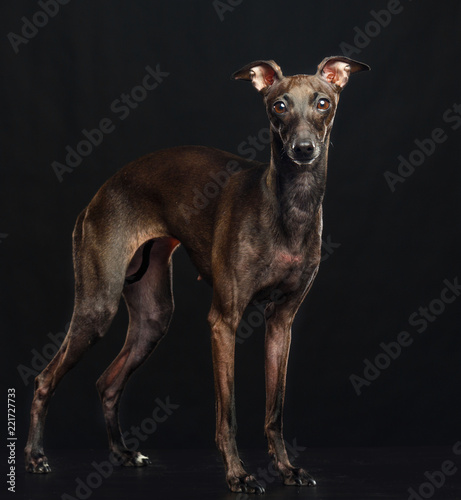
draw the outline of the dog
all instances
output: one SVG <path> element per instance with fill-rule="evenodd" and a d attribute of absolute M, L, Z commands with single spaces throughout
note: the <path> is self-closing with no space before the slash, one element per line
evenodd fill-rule
<path fill-rule="evenodd" d="M 340 96 L 352 73 L 369 70 L 366 64 L 341 56 L 324 58 L 314 75 L 284 76 L 280 67 L 273 60 L 261 60 L 249 64 L 233 74 L 233 79 L 249 81 L 262 96 L 270 123 L 271 157 L 268 164 L 248 160 L 213 148 L 194 146 L 177 147 L 152 153 L 125 166 L 104 184 L 77 219 L 73 235 L 73 252 L 75 275 L 75 304 L 69 331 L 56 355 L 36 379 L 29 435 L 25 451 L 26 469 L 32 473 L 45 473 L 51 470 L 43 448 L 43 432 L 49 401 L 60 380 L 107 331 L 123 295 L 129 312 L 129 326 L 125 344 L 116 358 L 97 381 L 108 432 L 110 451 L 126 466 L 143 466 L 150 462 L 141 452 L 127 450 L 120 430 L 118 411 L 121 394 L 129 377 L 149 356 L 167 331 L 174 308 L 172 289 L 172 253 L 182 244 L 202 278 L 214 288 L 208 320 L 210 325 L 216 400 L 216 444 L 222 454 L 228 486 L 232 492 L 263 493 L 264 489 L 252 475 L 246 472 L 237 451 L 234 397 L 234 355 L 236 331 L 246 307 L 255 300 L 264 301 L 266 326 L 265 349 L 266 405 L 265 432 L 274 466 L 286 485 L 315 486 L 315 480 L 303 469 L 294 467 L 289 461 L 282 434 L 282 416 L 292 324 L 296 313 L 313 283 L 321 261 L 322 205 L 325 189 L 330 135 Z M 218 191 L 201 206 L 194 205 L 194 197 L 210 180 L 210 175 L 221 180 Z"/>

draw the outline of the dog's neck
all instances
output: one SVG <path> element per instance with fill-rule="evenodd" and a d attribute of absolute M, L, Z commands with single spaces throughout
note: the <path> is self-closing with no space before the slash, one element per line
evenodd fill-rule
<path fill-rule="evenodd" d="M 321 155 L 308 166 L 298 165 L 290 159 L 284 150 L 280 137 L 271 131 L 272 136 L 271 145 L 271 158 L 266 182 L 276 201 L 277 219 L 280 229 L 288 240 L 295 245 L 304 241 L 306 234 L 310 232 L 318 220 L 318 216 L 324 196 L 326 186 L 328 149 L 329 139 L 326 137 L 325 148 Z"/>

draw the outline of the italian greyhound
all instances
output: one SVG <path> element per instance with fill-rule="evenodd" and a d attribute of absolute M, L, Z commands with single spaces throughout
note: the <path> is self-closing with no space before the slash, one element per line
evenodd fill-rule
<path fill-rule="evenodd" d="M 51 471 L 43 447 L 44 423 L 50 399 L 61 379 L 107 331 L 123 296 L 129 312 L 129 324 L 125 345 L 96 383 L 102 403 L 111 452 L 123 465 L 146 466 L 150 461 L 141 452 L 127 449 L 119 426 L 118 409 L 122 392 L 130 376 L 149 356 L 167 331 L 174 308 L 172 289 L 172 254 L 182 243 L 202 278 L 214 288 L 209 318 L 216 400 L 216 444 L 223 458 L 227 483 L 232 492 L 261 493 L 265 492 L 255 477 L 246 472 L 237 450 L 234 396 L 234 358 L 236 331 L 246 307 L 255 300 L 263 301 L 266 326 L 265 347 L 266 414 L 264 428 L 274 466 L 286 485 L 315 486 L 315 481 L 305 470 L 290 464 L 282 434 L 282 416 L 292 324 L 296 313 L 312 284 L 321 260 L 322 207 L 327 175 L 327 158 L 331 131 L 341 92 L 352 73 L 371 69 L 367 65 L 341 56 L 324 58 L 314 75 L 284 76 L 279 66 L 272 60 L 252 62 L 233 74 L 233 79 L 250 81 L 263 98 L 270 124 L 271 158 L 268 164 L 248 160 L 214 148 L 191 146 L 176 147 L 149 154 L 125 166 L 103 185 L 85 210 L 78 216 L 73 234 L 73 253 L 75 276 L 75 303 L 69 331 L 56 355 L 36 379 L 29 435 L 25 451 L 26 469 L 35 473 L 46 473 Z M 215 179 L 214 189 L 205 190 L 211 179 Z"/>

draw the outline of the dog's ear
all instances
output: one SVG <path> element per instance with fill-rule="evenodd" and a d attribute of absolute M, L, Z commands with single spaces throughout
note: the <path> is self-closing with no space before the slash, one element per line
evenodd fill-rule
<path fill-rule="evenodd" d="M 277 81 L 281 80 L 283 76 L 281 69 L 275 61 L 271 60 L 261 60 L 250 63 L 234 73 L 233 73 L 232 78 L 238 80 L 246 80 L 251 81 L 253 85 L 258 91 L 262 91 L 272 86 Z"/>
<path fill-rule="evenodd" d="M 330 83 L 336 86 L 338 91 L 342 90 L 346 85 L 349 79 L 350 74 L 362 71 L 367 71 L 371 69 L 368 65 L 348 58 L 343 56 L 332 56 L 324 59 L 318 66 L 317 76 Z"/>

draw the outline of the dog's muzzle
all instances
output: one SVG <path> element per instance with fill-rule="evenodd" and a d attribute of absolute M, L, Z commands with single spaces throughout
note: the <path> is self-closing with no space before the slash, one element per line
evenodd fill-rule
<path fill-rule="evenodd" d="M 293 141 L 289 149 L 289 155 L 292 160 L 296 163 L 300 165 L 311 164 L 319 155 L 318 149 L 313 141 L 309 139 L 304 139 L 302 140 L 297 140 Z"/>

